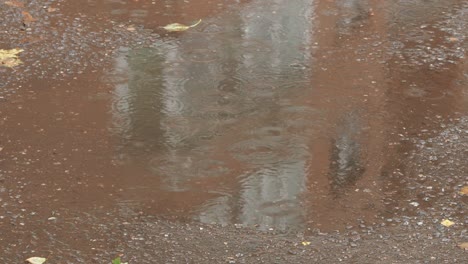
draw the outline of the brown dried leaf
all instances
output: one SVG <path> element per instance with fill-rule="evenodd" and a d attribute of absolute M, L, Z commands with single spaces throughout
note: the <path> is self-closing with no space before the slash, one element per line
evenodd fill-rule
<path fill-rule="evenodd" d="M 32 17 L 32 16 L 29 12 L 25 11 L 22 11 L 22 13 L 24 21 L 26 24 L 29 23 L 36 21 L 36 19 Z"/>

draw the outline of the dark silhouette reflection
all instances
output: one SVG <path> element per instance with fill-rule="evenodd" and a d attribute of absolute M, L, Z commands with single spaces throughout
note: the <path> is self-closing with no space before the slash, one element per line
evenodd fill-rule
<path fill-rule="evenodd" d="M 331 186 L 332 192 L 336 195 L 342 194 L 342 188 L 355 184 L 358 179 L 363 175 L 365 169 L 362 164 L 361 147 L 359 143 L 359 135 L 361 127 L 357 114 L 353 112 L 351 112 L 344 117 L 338 127 L 337 138 L 332 139 L 329 177 L 331 178 Z"/>

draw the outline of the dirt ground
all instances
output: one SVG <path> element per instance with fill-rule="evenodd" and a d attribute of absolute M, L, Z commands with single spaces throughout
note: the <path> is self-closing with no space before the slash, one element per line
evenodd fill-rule
<path fill-rule="evenodd" d="M 467 50 L 468 6 L 467 1 L 395 1 L 389 4 L 371 0 L 321 1 L 165 1 L 128 1 L 2 0 L 0 4 L 0 50 L 21 49 L 19 66 L 0 65 L 0 260 L 4 263 L 21 263 L 33 256 L 48 258 L 46 263 L 109 263 L 119 255 L 123 262 L 133 263 L 468 263 L 467 201 L 468 171 L 468 75 Z M 189 25 L 201 19 L 203 23 L 185 32 L 167 32 L 161 27 L 175 22 Z"/>

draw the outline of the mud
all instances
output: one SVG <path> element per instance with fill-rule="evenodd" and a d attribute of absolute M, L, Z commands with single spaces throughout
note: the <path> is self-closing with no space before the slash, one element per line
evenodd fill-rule
<path fill-rule="evenodd" d="M 19 262 L 33 255 L 47 256 L 51 263 L 104 263 L 123 253 L 123 260 L 136 263 L 465 263 L 467 254 L 456 245 L 467 241 L 467 197 L 459 192 L 467 184 L 468 164 L 468 77 L 466 55 L 467 2 L 463 1 L 396 1 L 388 3 L 377 1 L 255 1 L 86 1 L 13 1 L 1 3 L 0 15 L 5 18 L 1 26 L 0 49 L 21 47 L 23 64 L 13 69 L 0 67 L 0 241 L 2 261 Z M 189 24 L 202 18 L 202 24 L 185 32 L 167 33 L 161 27 L 171 22 Z M 450 227 L 441 226 L 442 219 L 449 219 L 456 224 Z"/>

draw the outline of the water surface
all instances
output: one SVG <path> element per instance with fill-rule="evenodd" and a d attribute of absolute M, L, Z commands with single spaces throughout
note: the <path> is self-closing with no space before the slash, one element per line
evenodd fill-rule
<path fill-rule="evenodd" d="M 141 203 L 149 203 L 152 212 L 182 214 L 207 223 L 240 224 L 279 229 L 312 227 L 333 228 L 354 224 L 356 220 L 377 222 L 394 212 L 395 200 L 400 200 L 401 183 L 395 183 L 390 175 L 405 161 L 401 154 L 408 146 L 399 135 L 417 132 L 424 124 L 414 120 L 431 118 L 437 114 L 446 115 L 463 106 L 456 95 L 460 90 L 449 85 L 463 77 L 455 63 L 465 57 L 459 46 L 464 35 L 461 28 L 447 28 L 454 22 L 452 16 L 463 16 L 464 8 L 460 1 L 423 3 L 419 1 L 374 4 L 369 1 L 276 1 L 254 1 L 231 7 L 203 20 L 200 26 L 185 33 L 165 35 L 151 47 L 132 50 L 123 48 L 107 78 L 115 83 L 113 95 L 111 131 L 122 140 L 118 146 L 118 159 L 127 166 L 141 166 L 148 172 L 148 182 L 157 179 L 158 185 L 153 187 L 137 176 L 127 181 L 128 186 L 145 186 L 151 190 L 142 195 L 134 194 Z M 153 206 L 151 201 L 164 196 L 164 206 Z"/>

